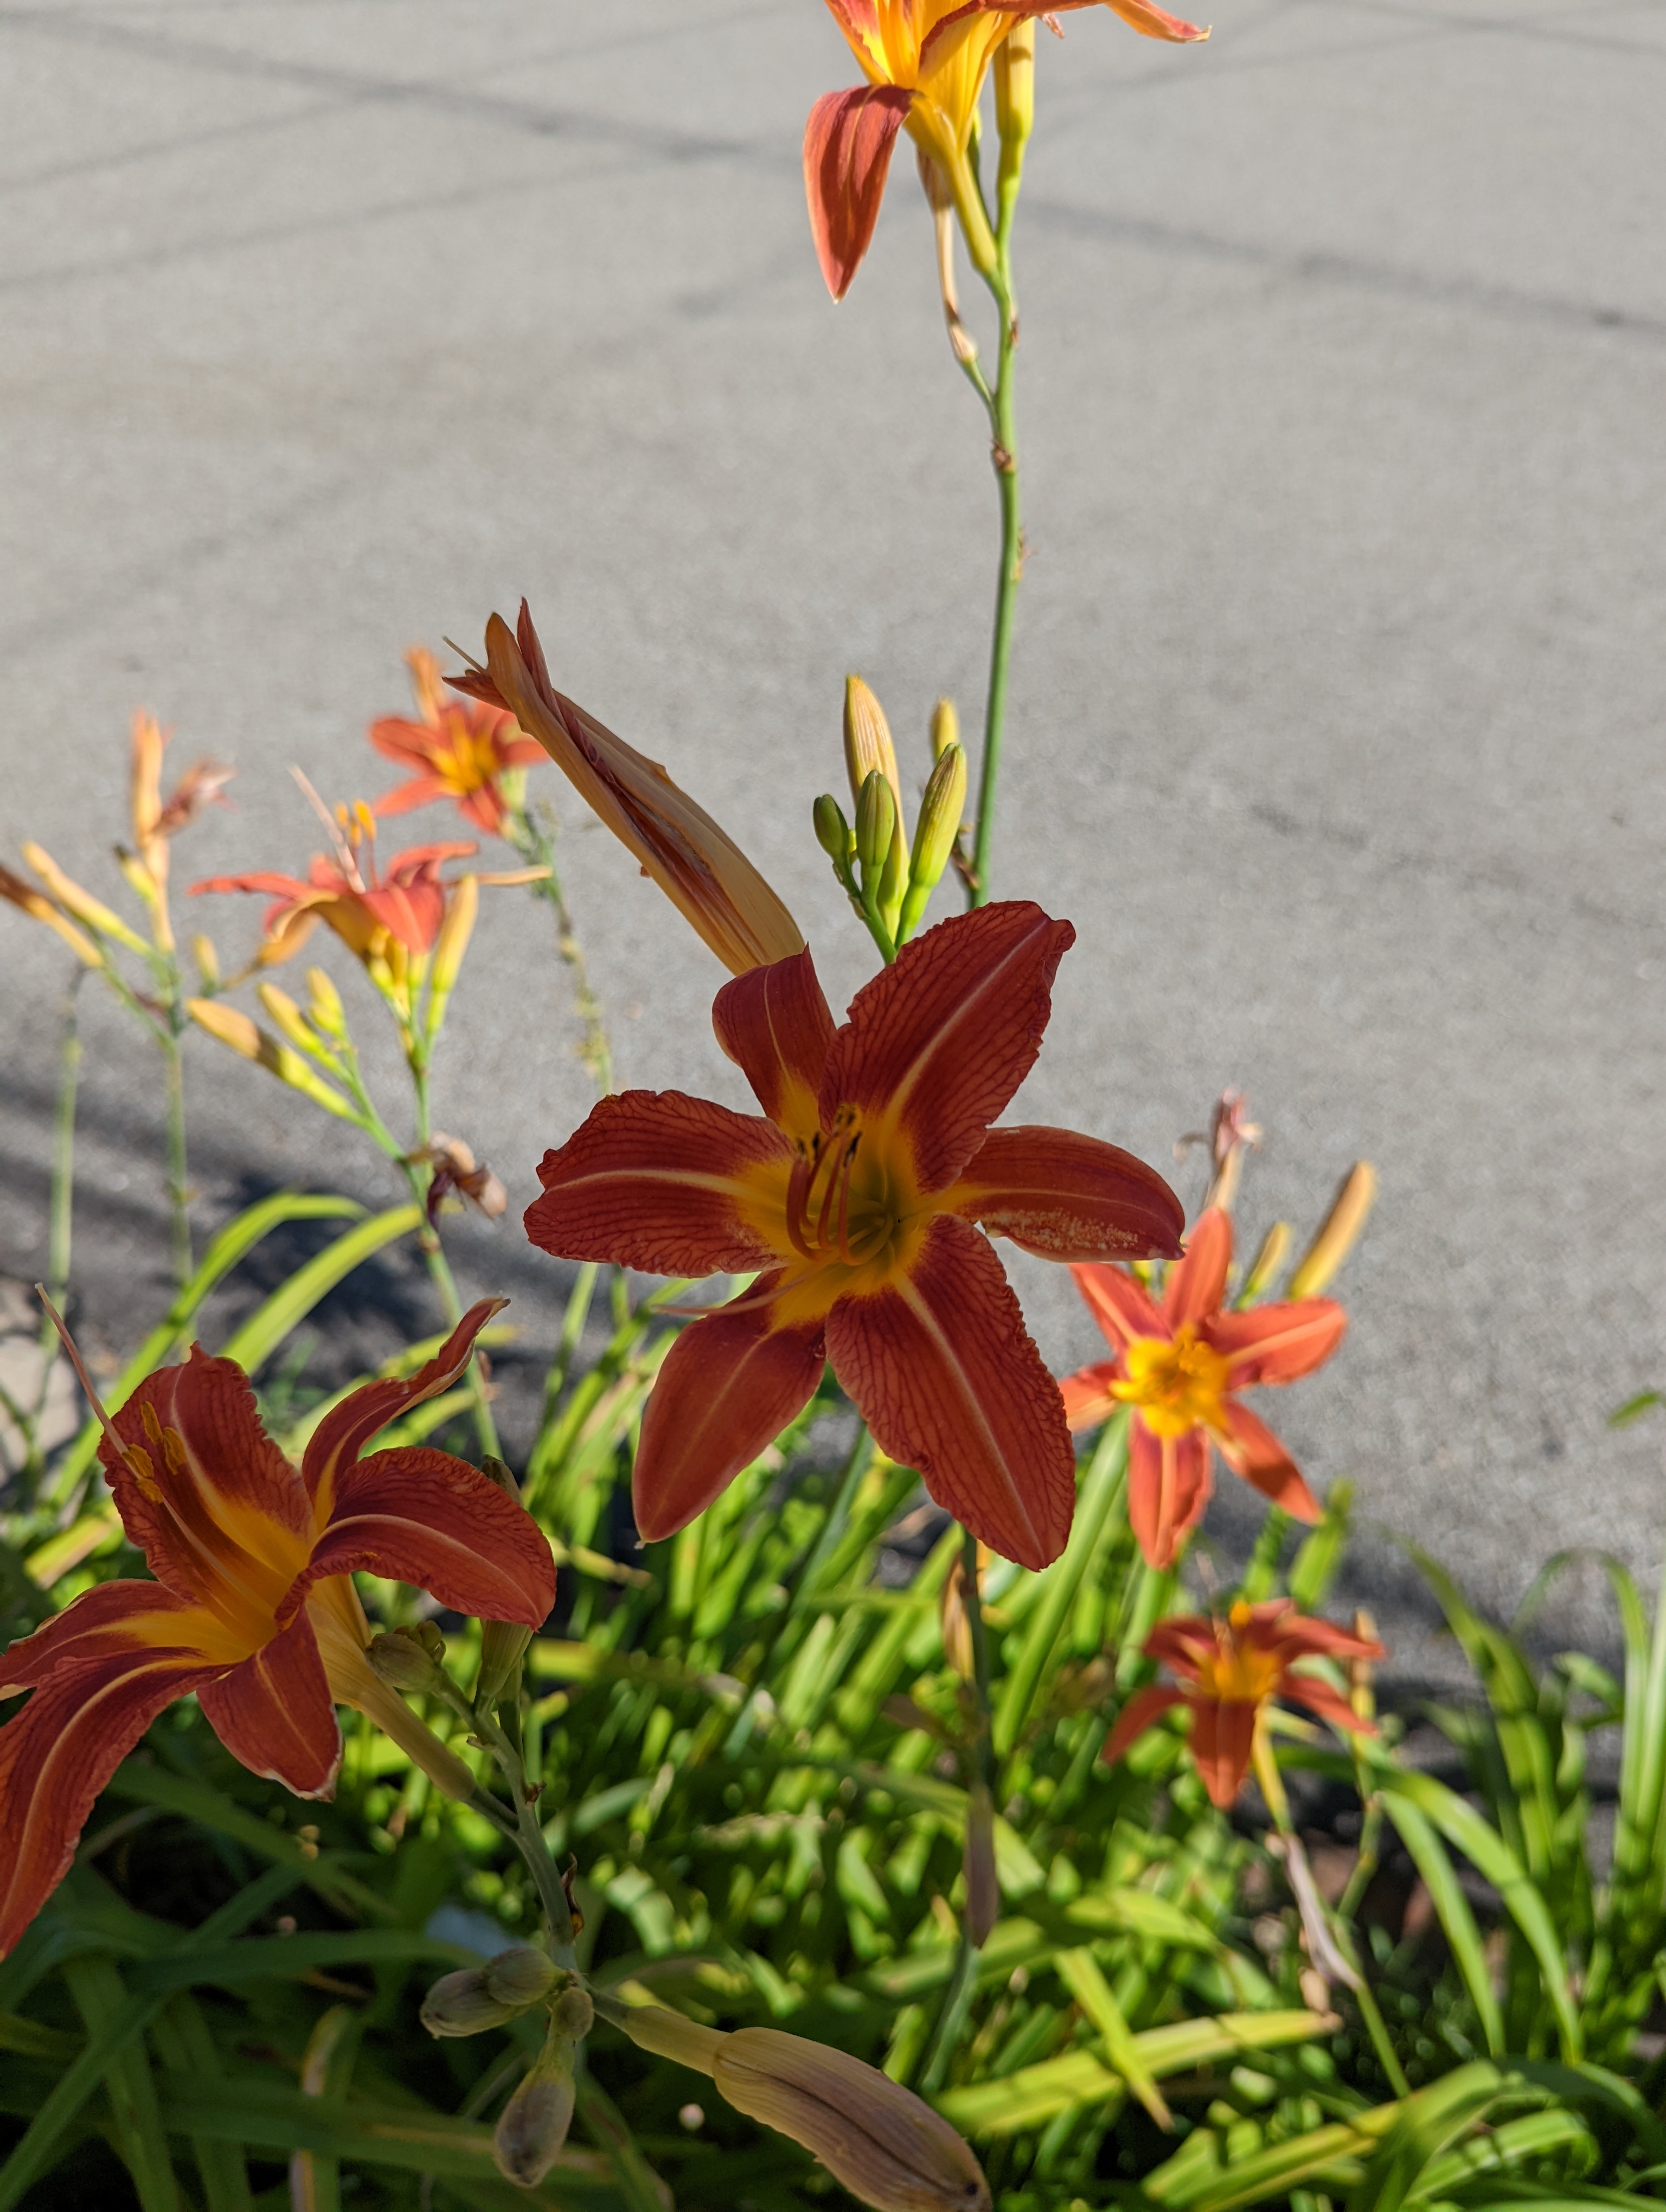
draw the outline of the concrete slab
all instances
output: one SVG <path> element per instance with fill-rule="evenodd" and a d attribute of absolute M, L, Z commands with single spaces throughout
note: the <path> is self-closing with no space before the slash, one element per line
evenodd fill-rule
<path fill-rule="evenodd" d="M 1660 1188 L 1666 781 L 1660 750 L 1666 261 L 1659 252 L 1660 9 L 1486 0 L 1438 9 L 1404 0 L 1241 0 L 1202 51 L 1160 50 L 1094 12 L 1042 47 L 1041 122 L 1021 224 L 1023 422 L 1030 532 L 999 882 L 1076 921 L 1050 1041 L 1021 1109 L 1107 1133 L 1159 1161 L 1225 1083 L 1243 1084 L 1269 1133 L 1244 1218 L 1310 1219 L 1353 1156 L 1378 1162 L 1381 1211 L 1347 1281 L 1356 1328 L 1334 1368 L 1268 1408 L 1320 1482 L 1352 1474 L 1368 1516 L 1429 1545 L 1499 1606 L 1559 1545 L 1603 1546 L 1649 1569 L 1666 1528 L 1655 1437 L 1604 1430 L 1607 1411 L 1666 1370 Z M 360 730 L 404 698 L 398 654 L 531 596 L 562 686 L 669 764 L 769 870 L 848 992 L 864 951 L 807 832 L 810 799 L 836 779 L 839 683 L 855 666 L 880 690 L 916 776 L 936 691 L 980 700 L 993 506 L 974 405 L 944 355 L 923 211 L 905 165 L 849 301 L 826 302 L 806 236 L 797 143 L 811 100 L 854 73 L 815 0 L 557 0 L 534 12 L 496 0 L 59 0 L 0 7 L 0 379 L 3 845 L 33 835 L 89 878 L 120 828 L 126 716 L 141 702 L 178 727 L 177 753 L 234 759 L 240 811 L 192 831 L 181 875 L 304 861 L 313 832 L 287 775 L 293 760 L 333 796 L 383 787 Z M 528 1197 L 533 1161 L 586 1108 L 563 983 L 524 903 L 490 900 L 441 1076 L 438 1114 Z M 617 847 L 568 809 L 562 860 L 628 1081 L 737 1095 L 705 1022 L 719 971 Z M 81 1241 L 86 1310 L 112 1348 L 131 1342 L 161 1296 L 157 1072 L 111 1006 L 89 1003 Z M 192 1061 L 204 1228 L 260 1176 L 390 1194 L 378 1162 L 203 1040 Z M 1 914 L 4 1272 L 40 1265 L 53 1034 L 66 963 L 46 934 Z M 552 1277 L 510 1228 L 459 1238 L 471 1279 L 514 1290 L 534 1338 L 549 1331 Z M 1094 1334 L 1058 1273 L 1016 1267 L 1037 1335 L 1060 1368 L 1092 1352 Z M 1386 1538 L 1361 1555 L 1414 1672 L 1438 1663 Z M 1573 1583 L 1556 1632 L 1598 1633 L 1596 1585 Z M 212 917 L 228 960 L 253 940 L 253 907 Z"/>

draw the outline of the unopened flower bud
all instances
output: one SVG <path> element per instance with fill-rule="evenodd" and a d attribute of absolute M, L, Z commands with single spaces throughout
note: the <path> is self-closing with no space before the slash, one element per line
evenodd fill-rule
<path fill-rule="evenodd" d="M 289 1087 L 299 1091 L 337 1116 L 357 1121 L 357 1113 L 351 1103 L 318 1074 L 300 1054 L 271 1034 L 259 1029 L 247 1016 L 223 1001 L 198 997 L 185 1001 L 185 1010 L 200 1027 L 245 1058 L 263 1066 Z"/>
<path fill-rule="evenodd" d="M 933 760 L 938 759 L 949 746 L 960 742 L 960 727 L 958 710 L 952 698 L 945 695 L 938 700 L 931 719 L 930 735 Z"/>
<path fill-rule="evenodd" d="M 457 879 L 451 887 L 441 926 L 434 950 L 432 986 L 435 996 L 441 999 L 449 994 L 456 981 L 478 912 L 478 884 L 476 877 L 465 874 Z"/>
<path fill-rule="evenodd" d="M 897 829 L 897 805 L 892 788 L 880 770 L 872 770 L 862 786 L 857 805 L 855 826 L 856 851 L 866 888 L 871 879 L 876 885 L 885 869 Z"/>
<path fill-rule="evenodd" d="M 480 1460 L 480 1472 L 513 1501 L 518 1504 L 520 1499 L 520 1487 L 513 1472 L 505 1462 L 495 1455 L 486 1455 Z"/>
<path fill-rule="evenodd" d="M 125 921 L 72 878 L 68 877 L 39 843 L 28 842 L 21 846 L 22 856 L 58 905 L 94 932 L 119 942 L 131 951 L 143 954 L 148 950 L 144 941 Z"/>
<path fill-rule="evenodd" d="M 521 2010 L 544 2001 L 562 1974 L 545 1954 L 531 1945 L 515 1945 L 495 1955 L 483 1970 L 485 1990 L 498 2004 Z"/>
<path fill-rule="evenodd" d="M 434 1695 L 446 1688 L 446 1679 L 438 1662 L 445 1647 L 436 1631 L 432 1632 L 440 1646 L 436 1652 L 421 1631 L 401 1627 L 376 1635 L 366 1649 L 366 1659 L 379 1679 L 396 1689 Z M 433 1624 L 423 1624 L 423 1627 L 432 1630 Z"/>
<path fill-rule="evenodd" d="M 348 1035 L 344 1010 L 339 992 L 327 972 L 314 966 L 307 970 L 307 978 L 309 992 L 308 1015 L 315 1028 L 334 1042 L 345 1042 Z"/>
<path fill-rule="evenodd" d="M 721 2039 L 712 2069 L 714 2084 L 730 2105 L 808 2148 L 849 2192 L 878 2212 L 988 2212 L 991 2198 L 982 2169 L 964 2141 L 921 2100 L 871 2066 L 834 2049 L 770 2028 L 746 2028 Z"/>
<path fill-rule="evenodd" d="M 522 2008 L 492 1995 L 487 1968 L 461 1969 L 441 1978 L 430 1988 L 421 2008 L 420 2019 L 429 2033 L 435 2038 L 465 2038 L 504 2025 Z"/>
<path fill-rule="evenodd" d="M 892 787 L 893 797 L 900 793 L 900 780 L 894 745 L 885 714 L 874 692 L 860 677 L 852 674 L 847 679 L 843 726 L 845 757 L 853 800 L 859 802 L 868 775 L 877 769 Z"/>
<path fill-rule="evenodd" d="M 1361 1160 L 1352 1168 L 1341 1184 L 1332 1205 L 1291 1279 L 1286 1295 L 1293 1301 L 1319 1295 L 1329 1284 L 1360 1235 L 1374 1200 L 1376 1172 L 1370 1164 Z"/>
<path fill-rule="evenodd" d="M 519 1695 L 519 1672 L 532 1636 L 532 1629 L 517 1623 L 484 1620 L 482 1624 L 481 1660 L 474 1694 L 476 1706 L 494 1707 L 505 1695 Z"/>
<path fill-rule="evenodd" d="M 1003 149 L 1022 146 L 1033 131 L 1036 28 L 1033 18 L 1018 23 L 996 51 L 992 70 L 998 134 Z"/>
<path fill-rule="evenodd" d="M 198 933 L 192 939 L 192 950 L 204 990 L 212 992 L 218 989 L 222 978 L 222 972 L 216 950 L 212 942 L 205 934 Z"/>
<path fill-rule="evenodd" d="M 278 987 L 268 982 L 258 986 L 257 994 L 269 1017 L 285 1038 L 293 1045 L 303 1051 L 310 1052 L 318 1050 L 319 1040 L 307 1023 L 297 1003 Z"/>
<path fill-rule="evenodd" d="M 508 2102 L 493 2134 L 493 2157 L 498 2170 L 506 2179 L 525 2188 L 535 2187 L 550 2172 L 565 2143 L 573 2116 L 575 2093 L 570 2057 L 563 2063 L 538 2062 Z"/>
<path fill-rule="evenodd" d="M 1276 1220 L 1268 1231 L 1248 1270 L 1238 1294 L 1239 1304 L 1247 1304 L 1257 1298 L 1273 1280 L 1286 1255 L 1292 1235 L 1288 1223 Z"/>
<path fill-rule="evenodd" d="M 966 1606 L 964 1563 L 957 1557 L 944 1583 L 939 1602 L 940 1637 L 945 1660 L 962 1681 L 971 1682 L 975 1674 L 975 1651 Z"/>
<path fill-rule="evenodd" d="M 960 830 L 968 784 L 967 757 L 963 747 L 952 743 L 940 752 L 925 789 L 914 840 L 908 889 L 902 906 L 900 937 L 905 939 L 917 925 L 933 888 L 942 876 Z"/>
<path fill-rule="evenodd" d="M 839 870 L 848 868 L 853 848 L 853 837 L 848 823 L 832 794 L 824 793 L 815 800 L 812 817 L 814 831 L 818 842 Z"/>

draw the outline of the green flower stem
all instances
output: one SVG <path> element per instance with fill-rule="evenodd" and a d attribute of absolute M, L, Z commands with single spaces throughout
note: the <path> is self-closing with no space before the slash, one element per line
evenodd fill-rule
<path fill-rule="evenodd" d="M 995 1783 L 988 1644 L 978 1583 L 978 1541 L 970 1530 L 963 1529 L 962 1565 L 963 1601 L 972 1647 L 976 1735 L 970 1750 L 969 1781 L 982 1782 L 993 1794 Z M 977 1949 L 964 1923 L 955 1968 L 946 1990 L 921 2079 L 921 2090 L 928 2095 L 940 2087 L 964 2034 L 976 1988 Z"/>
<path fill-rule="evenodd" d="M 558 1965 L 575 1973 L 580 1971 L 574 1948 L 574 1927 L 561 1875 L 550 1853 L 533 1802 L 530 1802 L 525 1767 L 518 1752 L 493 1715 L 479 1708 L 469 1708 L 459 1690 L 455 1694 L 477 1737 L 489 1749 L 510 1790 L 515 1816 L 515 1842 L 532 1874 L 550 1929 L 552 1954 Z"/>
<path fill-rule="evenodd" d="M 1018 326 L 1008 280 L 1002 275 L 989 283 L 1000 318 L 997 380 L 989 411 L 992 434 L 991 456 L 1000 500 L 1000 547 L 968 904 L 981 907 L 989 897 L 997 793 L 1004 739 L 1014 612 L 1023 562 L 1013 365 Z"/>
<path fill-rule="evenodd" d="M 167 1111 L 167 1186 L 171 1209 L 173 1262 L 176 1285 L 182 1289 L 192 1278 L 193 1261 L 187 1180 L 187 1146 L 181 1036 L 185 1019 L 178 1000 L 169 1006 L 167 1027 L 159 1036 L 165 1066 Z"/>

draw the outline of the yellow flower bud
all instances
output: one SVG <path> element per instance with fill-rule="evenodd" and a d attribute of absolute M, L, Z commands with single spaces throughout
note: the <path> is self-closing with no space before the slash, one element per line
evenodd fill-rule
<path fill-rule="evenodd" d="M 103 964 L 102 955 L 88 938 L 43 892 L 3 867 L 0 867 L 0 896 L 35 919 L 45 923 L 64 939 L 86 966 L 96 968 Z"/>
<path fill-rule="evenodd" d="M 277 1028 L 290 1043 L 307 1052 L 316 1052 L 319 1048 L 319 1040 L 307 1024 L 296 1002 L 280 988 L 271 983 L 263 983 L 258 987 L 258 995 L 264 1009 Z"/>
<path fill-rule="evenodd" d="M 859 803 L 868 775 L 877 769 L 890 785 L 900 808 L 900 781 L 896 753 L 887 720 L 875 693 L 860 676 L 853 674 L 847 678 L 843 726 L 845 757 L 853 800 Z"/>
<path fill-rule="evenodd" d="M 457 879 L 451 890 L 433 957 L 432 986 L 435 999 L 443 999 L 453 988 L 475 923 L 478 908 L 478 882 L 473 876 L 465 874 Z"/>
<path fill-rule="evenodd" d="M 97 933 L 106 936 L 142 955 L 149 950 L 143 939 L 116 915 L 64 873 L 40 845 L 31 842 L 21 847 L 23 857 L 58 905 Z"/>
<path fill-rule="evenodd" d="M 872 2067 L 839 2051 L 770 2028 L 746 2028 L 722 2039 L 711 2071 L 718 2089 L 730 2105 L 806 2147 L 859 2200 L 881 2212 L 989 2212 L 991 2196 L 981 2168 L 964 2141 L 922 2100 Z"/>
<path fill-rule="evenodd" d="M 248 1060 L 258 1061 L 261 1057 L 262 1033 L 251 1018 L 237 1008 L 214 1000 L 193 999 L 187 1001 L 187 1011 L 201 1028 Z"/>
<path fill-rule="evenodd" d="M 1017 23 L 996 52 L 992 70 L 998 133 L 1004 154 L 1009 146 L 1021 147 L 1032 132 L 1034 118 L 1034 73 L 1036 46 L 1036 26 L 1033 18 Z"/>
<path fill-rule="evenodd" d="M 205 990 L 211 991 L 217 989 L 222 977 L 216 950 L 212 942 L 205 934 L 198 933 L 192 939 L 192 951 Z"/>
<path fill-rule="evenodd" d="M 309 997 L 308 1014 L 314 1028 L 333 1042 L 347 1042 L 348 1034 L 344 1009 L 339 993 L 327 972 L 318 967 L 312 967 L 307 973 Z"/>
<path fill-rule="evenodd" d="M 1294 1301 L 1320 1294 L 1333 1279 L 1361 1233 L 1374 1198 L 1377 1175 L 1369 1162 L 1357 1162 L 1343 1179 L 1331 1206 L 1291 1279 L 1286 1295 Z"/>
<path fill-rule="evenodd" d="M 865 890 L 884 877 L 897 831 L 897 808 L 894 793 L 880 770 L 876 769 L 869 774 L 860 791 L 856 811 L 855 834 L 857 858 L 861 870 Z"/>
<path fill-rule="evenodd" d="M 430 2035 L 438 2038 L 459 2038 L 471 2036 L 507 2024 L 523 2006 L 505 2002 L 491 1992 L 487 1968 L 462 1969 L 441 1978 L 428 1991 L 418 2015 Z"/>
<path fill-rule="evenodd" d="M 952 698 L 945 695 L 938 700 L 931 718 L 930 734 L 933 761 L 940 757 L 949 745 L 960 743 L 960 728 L 958 710 Z"/>
<path fill-rule="evenodd" d="M 1292 1240 L 1292 1231 L 1289 1223 L 1276 1220 L 1268 1230 L 1247 1272 L 1238 1295 L 1241 1303 L 1249 1303 L 1259 1297 L 1274 1278 L 1286 1255 Z"/>
<path fill-rule="evenodd" d="M 926 787 L 915 836 L 908 888 L 901 908 L 899 942 L 906 939 L 918 925 L 933 890 L 944 872 L 960 830 L 968 784 L 967 756 L 959 744 L 951 744 L 939 754 Z"/>
<path fill-rule="evenodd" d="M 258 1063 L 291 1088 L 296 1090 L 328 1111 L 342 1118 L 359 1120 L 352 1103 L 320 1078 L 299 1054 L 269 1033 L 263 1030 L 239 1010 L 219 1000 L 195 998 L 186 1000 L 186 1011 L 199 1026 L 243 1057 Z"/>

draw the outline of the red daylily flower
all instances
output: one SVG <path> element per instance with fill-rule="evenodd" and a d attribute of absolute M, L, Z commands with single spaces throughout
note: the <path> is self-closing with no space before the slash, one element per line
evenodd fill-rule
<path fill-rule="evenodd" d="M 410 1378 L 371 1382 L 341 1401 L 318 1425 L 297 1472 L 261 1426 L 245 1371 L 194 1346 L 187 1361 L 148 1376 L 111 1421 L 100 1455 L 127 1534 L 144 1553 L 156 1581 L 119 1580 L 94 1587 L 0 1659 L 0 1696 L 33 1689 L 23 1711 L 0 1730 L 0 1954 L 9 1950 L 66 1871 L 91 1806 L 121 1760 L 166 1705 L 192 1692 L 222 1741 L 246 1765 L 306 1798 L 330 1796 L 342 1754 L 336 1704 L 363 1711 L 453 1795 L 469 1796 L 472 1777 L 374 1674 L 364 1655 L 370 1633 L 350 1577 L 361 1570 L 410 1583 L 464 1613 L 538 1627 L 553 1603 L 554 1574 L 549 1545 L 532 1518 L 482 1473 L 439 1449 L 412 1447 L 357 1455 L 398 1413 L 447 1389 L 466 1367 L 477 1331 L 504 1301 L 489 1299 L 468 1312 L 437 1356 Z"/>
<path fill-rule="evenodd" d="M 1375 1735 L 1375 1723 L 1358 1714 L 1329 1682 L 1294 1669 L 1298 1662 L 1320 1655 L 1337 1658 L 1381 1659 L 1383 1645 L 1298 1613 L 1288 1598 L 1257 1604 L 1235 1603 L 1225 1619 L 1178 1615 L 1161 1621 L 1144 1645 L 1145 1655 L 1164 1664 L 1190 1686 L 1152 1686 L 1137 1692 L 1124 1707 L 1104 1748 L 1103 1758 L 1112 1762 L 1164 1711 L 1182 1704 L 1193 1713 L 1190 1753 L 1214 1805 L 1225 1810 L 1235 1801 L 1251 1761 L 1257 1722 L 1268 1701 L 1279 1695 L 1302 1705 L 1339 1730 Z"/>
<path fill-rule="evenodd" d="M 1160 1569 L 1171 1565 L 1183 1540 L 1201 1517 L 1212 1492 L 1211 1446 L 1239 1474 L 1287 1513 L 1311 1523 L 1322 1510 L 1281 1442 L 1235 1395 L 1251 1385 L 1286 1383 L 1316 1369 L 1337 1348 L 1347 1322 L 1337 1302 L 1318 1298 L 1268 1304 L 1239 1311 L 1223 1306 L 1232 1247 L 1231 1218 L 1218 1208 L 1201 1214 L 1187 1240 L 1185 1257 L 1170 1271 L 1160 1308 L 1129 1273 L 1112 1266 L 1073 1267 L 1077 1285 L 1118 1357 L 1076 1371 L 1061 1383 L 1070 1428 L 1076 1431 L 1103 1423 L 1122 1402 L 1130 1407 L 1128 1498 L 1131 1525 L 1149 1564 Z"/>
<path fill-rule="evenodd" d="M 717 994 L 713 1018 L 720 1045 L 746 1074 L 767 1119 L 680 1094 L 630 1091 L 607 1098 L 538 1170 L 544 1190 L 526 1215 L 530 1240 L 559 1257 L 611 1261 L 668 1274 L 763 1271 L 753 1290 L 686 1329 L 663 1366 L 645 1411 L 633 1492 L 638 1529 L 649 1540 L 666 1538 L 700 1513 L 809 1401 L 828 1358 L 885 1454 L 920 1472 L 932 1494 L 995 1552 L 1038 1568 L 1062 1550 L 1074 1508 L 1074 1462 L 1061 1404 L 982 1229 L 1056 1261 L 1173 1251 L 1183 1215 L 1163 1178 L 1125 1152 L 1092 1138 L 1046 1127 L 988 1128 L 1034 1063 L 1049 1014 L 1051 977 L 1074 932 L 1026 902 L 964 914 L 923 933 L 860 992 L 836 1030 L 806 951 L 738 976 Z"/>
<path fill-rule="evenodd" d="M 409 780 L 376 799 L 374 810 L 379 817 L 403 812 L 443 799 L 453 801 L 470 821 L 487 834 L 500 835 L 508 806 L 502 784 L 506 773 L 544 758 L 543 747 L 520 732 L 514 715 L 502 708 L 447 695 L 435 656 L 416 647 L 407 655 L 421 720 L 386 717 L 369 726 L 369 740 L 379 750 L 410 769 Z"/>
<path fill-rule="evenodd" d="M 380 873 L 363 842 L 340 856 L 314 855 L 306 881 L 278 872 L 257 872 L 204 880 L 191 886 L 192 894 L 248 892 L 268 895 L 274 901 L 263 917 L 262 967 L 281 964 L 299 951 L 317 921 L 322 920 L 362 962 L 397 945 L 407 954 L 422 955 L 432 948 L 443 921 L 449 885 L 438 872 L 445 860 L 474 854 L 476 843 L 453 842 L 410 848 L 395 855 Z"/>
<path fill-rule="evenodd" d="M 835 300 L 843 299 L 873 238 L 898 130 L 905 128 L 924 152 L 952 176 L 964 163 L 983 82 L 996 50 L 1018 21 L 1103 3 L 1098 0 L 826 0 L 867 81 L 860 87 L 823 96 L 812 109 L 804 144 L 804 168 L 812 228 L 824 276 Z M 1102 0 L 1141 34 L 1177 43 L 1202 40 L 1208 33 L 1144 0 Z"/>

